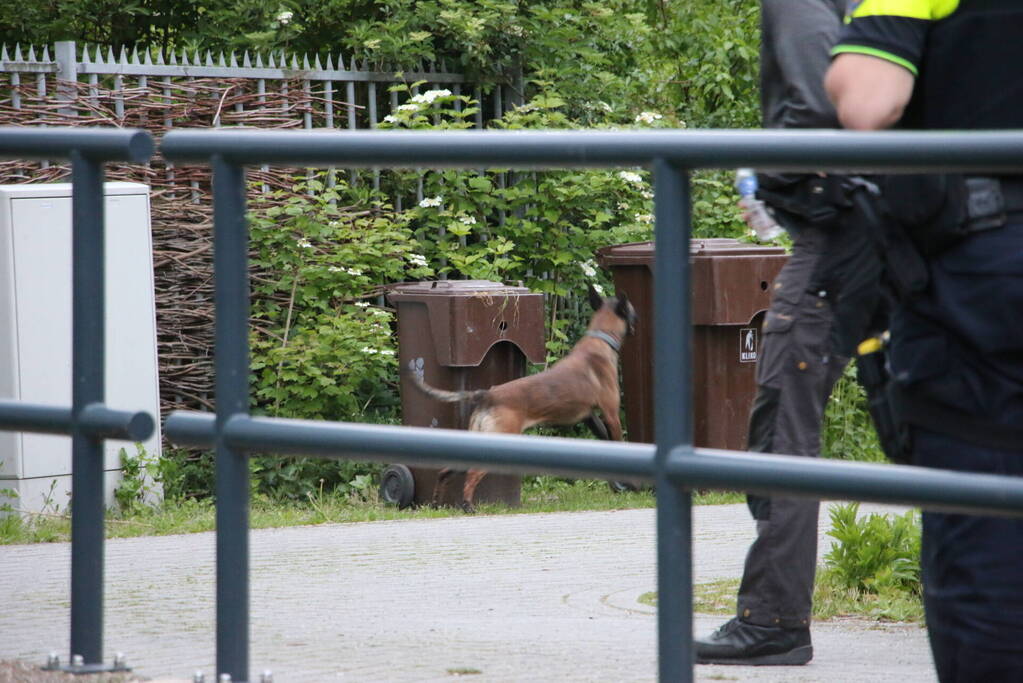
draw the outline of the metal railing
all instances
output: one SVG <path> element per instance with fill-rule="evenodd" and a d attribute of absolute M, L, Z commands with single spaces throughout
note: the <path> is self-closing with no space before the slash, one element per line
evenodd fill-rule
<path fill-rule="evenodd" d="M 72 441 L 71 608 L 70 661 L 80 655 L 83 665 L 70 667 L 70 671 L 102 671 L 103 647 L 104 494 L 103 483 L 103 444 L 105 439 L 146 440 L 154 432 L 154 418 L 147 413 L 112 410 L 105 405 L 104 186 L 104 161 L 146 162 L 153 153 L 153 141 L 147 132 L 128 129 L 37 129 L 0 127 L 0 159 L 70 159 L 72 172 L 72 402 L 70 407 L 45 406 L 0 399 L 0 429 L 70 435 Z"/>
<path fill-rule="evenodd" d="M 155 53 L 121 50 L 117 56 L 110 47 L 81 46 L 72 41 L 54 42 L 52 58 L 49 46 L 0 46 L 0 73 L 9 74 L 10 106 L 16 110 L 22 107 L 22 92 L 29 86 L 39 95 L 45 95 L 49 86 L 55 85 L 54 96 L 64 115 L 73 116 L 81 109 L 83 113 L 103 98 L 113 98 L 116 118 L 122 119 L 138 93 L 125 79 L 130 79 L 138 90 L 156 89 L 169 107 L 177 90 L 201 79 L 247 80 L 255 96 L 253 104 L 257 110 L 273 88 L 299 87 L 312 105 L 299 113 L 304 128 L 374 128 L 388 111 L 399 105 L 399 93 L 387 91 L 392 84 L 423 82 L 430 89 L 449 87 L 455 95 L 468 94 L 481 105 L 473 120 L 479 129 L 487 118 L 500 118 L 505 111 L 522 102 L 521 83 L 511 87 L 495 83 L 486 94 L 478 83 L 469 83 L 463 74 L 450 71 L 444 62 L 428 62 L 410 70 L 358 60 L 340 55 L 310 56 L 280 52 L 263 54 L 233 53 L 215 55 L 161 50 Z M 85 92 L 70 86 L 84 79 Z M 169 129 L 173 122 L 167 119 L 165 124 Z"/>
<path fill-rule="evenodd" d="M 801 496 L 901 503 L 929 508 L 988 514 L 1023 515 L 1023 481 L 1013 478 L 895 466 L 697 449 L 693 447 L 690 300 L 678 292 L 689 292 L 690 169 L 748 166 L 794 171 L 840 168 L 852 171 L 988 170 L 1023 173 L 1023 133 L 848 133 L 815 131 L 481 132 L 344 132 L 325 134 L 219 130 L 170 132 L 160 150 L 170 161 L 211 162 L 214 174 L 214 239 L 216 282 L 216 414 L 177 412 L 168 417 L 164 434 L 179 444 L 215 447 L 217 466 L 217 673 L 248 680 L 249 636 L 248 454 L 270 453 L 482 467 L 492 471 L 558 474 L 653 481 L 657 487 L 659 677 L 665 681 L 692 681 L 692 631 L 691 488 L 722 488 Z M 395 167 L 533 168 L 647 166 L 655 177 L 655 407 L 656 445 L 645 445 L 254 417 L 249 415 L 247 231 L 245 219 L 245 166 L 263 163 Z"/>

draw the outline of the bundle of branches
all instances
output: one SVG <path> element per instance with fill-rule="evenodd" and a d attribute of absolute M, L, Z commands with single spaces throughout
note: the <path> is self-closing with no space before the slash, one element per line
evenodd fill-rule
<path fill-rule="evenodd" d="M 107 164 L 106 179 L 146 183 L 151 189 L 151 207 L 161 405 L 162 413 L 177 409 L 213 410 L 213 295 L 211 169 L 207 166 L 176 166 L 157 156 L 147 165 Z M 251 79 L 188 79 L 171 82 L 150 80 L 146 85 L 119 89 L 98 84 L 78 83 L 73 113 L 68 113 L 67 97 L 56 98 L 57 84 L 51 78 L 41 89 L 34 77 L 29 84 L 11 84 L 0 100 L 0 125 L 34 126 L 49 125 L 137 127 L 150 131 L 157 140 L 170 128 L 244 125 L 263 128 L 299 128 L 306 125 L 307 113 L 316 124 L 323 115 L 314 113 L 315 97 L 298 82 L 283 82 L 273 91 L 256 93 Z M 0 161 L 0 183 L 10 184 L 70 181 L 70 168 L 65 164 L 41 162 Z M 254 183 L 250 195 L 277 189 L 289 194 L 302 170 L 282 168 L 249 169 L 248 178 Z M 262 207 L 270 200 L 266 194 L 259 199 Z"/>

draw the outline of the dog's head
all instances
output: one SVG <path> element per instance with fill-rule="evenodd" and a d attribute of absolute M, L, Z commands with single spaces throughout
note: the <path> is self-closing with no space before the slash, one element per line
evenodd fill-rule
<path fill-rule="evenodd" d="M 606 310 L 611 312 L 624 326 L 624 333 L 630 336 L 635 333 L 635 328 L 638 317 L 634 307 L 624 294 L 616 297 L 602 297 L 592 285 L 588 285 L 588 295 L 590 303 L 596 313 Z"/>

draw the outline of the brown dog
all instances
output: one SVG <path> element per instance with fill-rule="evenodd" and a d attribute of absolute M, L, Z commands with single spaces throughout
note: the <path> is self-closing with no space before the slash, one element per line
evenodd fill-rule
<path fill-rule="evenodd" d="M 466 391 L 446 391 L 429 386 L 417 372 L 410 373 L 413 384 L 430 397 L 443 402 L 468 402 L 472 408 L 469 431 L 519 433 L 530 427 L 543 424 L 568 425 L 585 422 L 599 438 L 623 440 L 619 414 L 620 398 L 618 375 L 618 352 L 626 336 L 635 333 L 636 312 L 626 297 L 603 298 L 590 286 L 589 300 L 595 311 L 585 334 L 565 357 L 543 372 L 514 380 L 484 390 Z M 473 512 L 476 489 L 486 473 L 479 469 L 469 469 L 466 475 L 463 490 L 462 509 Z M 434 507 L 443 499 L 448 481 L 455 470 L 446 467 L 439 472 L 432 499 Z"/>

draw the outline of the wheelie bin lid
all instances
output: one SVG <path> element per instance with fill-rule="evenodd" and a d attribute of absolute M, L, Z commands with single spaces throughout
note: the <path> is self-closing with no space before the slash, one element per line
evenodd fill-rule
<path fill-rule="evenodd" d="M 399 308 L 399 328 L 402 319 L 401 304 L 423 305 L 428 312 L 428 333 L 432 339 L 432 345 L 439 365 L 455 367 L 478 366 L 492 347 L 500 342 L 508 342 L 519 348 L 530 362 L 541 363 L 546 360 L 543 296 L 522 286 L 514 286 L 486 280 L 442 280 L 436 281 L 401 283 L 388 286 L 387 298 Z"/>
<path fill-rule="evenodd" d="M 784 254 L 786 250 L 782 247 L 747 243 L 731 238 L 703 238 L 690 240 L 690 256 L 697 257 L 773 255 Z M 603 267 L 609 267 L 625 265 L 646 265 L 653 266 L 655 255 L 654 241 L 645 241 L 600 247 L 597 251 L 598 263 Z"/>

